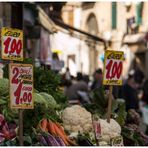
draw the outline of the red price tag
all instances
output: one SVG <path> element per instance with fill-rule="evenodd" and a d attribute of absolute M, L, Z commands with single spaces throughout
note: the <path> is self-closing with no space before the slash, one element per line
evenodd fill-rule
<path fill-rule="evenodd" d="M 122 78 L 123 62 L 124 56 L 123 52 L 117 51 L 113 51 L 107 50 L 105 53 L 105 62 L 104 67 L 105 65 L 104 71 L 103 84 L 106 85 L 122 85 Z"/>
<path fill-rule="evenodd" d="M 33 90 L 33 69 L 32 65 L 26 64 L 11 64 L 9 65 L 10 83 L 10 96 L 11 108 L 21 108 L 26 109 L 33 108 L 33 96 L 32 98 Z"/>
<path fill-rule="evenodd" d="M 5 28 L 6 27 L 2 28 L 1 36 L 2 50 L 2 59 L 12 60 L 21 61 L 23 60 L 23 32 L 20 30 L 17 29 Z"/>
<path fill-rule="evenodd" d="M 99 121 L 93 121 L 94 130 L 95 130 L 96 139 L 98 139 L 99 140 L 101 136 L 101 126 Z"/>

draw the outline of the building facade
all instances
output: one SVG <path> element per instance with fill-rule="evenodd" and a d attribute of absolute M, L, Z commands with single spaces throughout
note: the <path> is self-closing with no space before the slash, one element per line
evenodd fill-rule
<path fill-rule="evenodd" d="M 68 2 L 63 9 L 63 20 L 70 25 L 77 27 L 96 36 L 100 36 L 105 39 L 106 43 L 114 50 L 120 50 L 124 51 L 125 55 L 124 68 L 123 76 L 126 77 L 129 70 L 133 68 L 137 67 L 143 71 L 147 77 L 148 75 L 148 63 L 147 65 L 148 59 L 147 45 L 148 35 L 147 36 L 148 28 L 148 17 L 147 19 L 148 2 L 84 2 L 73 4 L 75 3 Z M 77 63 L 78 70 L 88 74 L 92 74 L 95 69 L 99 68 L 103 68 L 103 60 L 104 48 L 99 44 L 94 41 L 88 42 L 90 41 L 79 41 L 79 50 L 77 49 L 73 50 L 73 53 L 77 56 L 78 51 L 81 58 Z"/>

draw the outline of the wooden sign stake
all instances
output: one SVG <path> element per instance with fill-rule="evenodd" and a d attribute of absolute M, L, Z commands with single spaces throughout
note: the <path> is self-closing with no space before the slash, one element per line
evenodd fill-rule
<path fill-rule="evenodd" d="M 107 122 L 110 123 L 111 112 L 112 102 L 112 96 L 113 86 L 111 84 L 109 87 L 109 96 L 108 105 L 107 118 Z"/>
<path fill-rule="evenodd" d="M 22 146 L 23 146 L 23 110 L 21 109 L 19 109 L 19 145 Z M 10 63 L 13 63 L 13 61 L 10 61 Z"/>
<path fill-rule="evenodd" d="M 23 110 L 21 109 L 19 109 L 19 145 L 22 146 L 23 146 Z"/>

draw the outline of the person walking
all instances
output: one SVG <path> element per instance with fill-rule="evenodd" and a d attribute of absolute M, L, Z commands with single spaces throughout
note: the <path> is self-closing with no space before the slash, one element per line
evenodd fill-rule
<path fill-rule="evenodd" d="M 131 109 L 135 109 L 137 112 L 139 108 L 139 105 L 137 93 L 136 83 L 134 79 L 134 73 L 130 73 L 128 76 L 128 78 L 126 82 L 123 86 L 122 91 L 122 96 L 125 101 L 126 107 L 126 111 L 130 110 Z"/>
<path fill-rule="evenodd" d="M 102 85 L 103 78 L 102 69 L 99 69 L 95 71 L 94 74 L 94 80 L 91 87 L 91 90 L 94 90 L 100 88 Z"/>
<path fill-rule="evenodd" d="M 78 91 L 84 92 L 88 92 L 88 87 L 87 83 L 83 80 L 83 76 L 82 73 L 77 73 L 77 79 L 76 83 L 74 83 L 66 89 L 65 94 L 68 98 L 68 100 L 73 101 L 79 100 L 79 96 Z"/>

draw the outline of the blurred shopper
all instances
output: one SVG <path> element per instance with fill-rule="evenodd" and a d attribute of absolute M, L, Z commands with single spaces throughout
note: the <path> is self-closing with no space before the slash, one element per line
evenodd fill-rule
<path fill-rule="evenodd" d="M 122 93 L 123 99 L 125 100 L 126 106 L 126 111 L 130 110 L 128 109 L 133 109 L 138 110 L 139 108 L 139 104 L 137 94 L 137 87 L 134 77 L 134 72 L 130 73 L 129 72 L 128 78 L 126 82 L 123 86 Z"/>
<path fill-rule="evenodd" d="M 102 73 L 102 69 L 99 69 L 95 71 L 94 76 L 94 80 L 91 87 L 91 90 L 97 89 L 101 87 L 102 85 L 103 77 Z"/>
<path fill-rule="evenodd" d="M 139 85 L 139 88 L 142 86 L 144 77 L 144 73 L 138 68 L 135 69 L 135 74 L 134 75 L 136 83 L 140 84 Z"/>
<path fill-rule="evenodd" d="M 71 80 L 71 76 L 69 68 L 67 66 L 65 74 L 65 79 L 69 81 Z"/>
<path fill-rule="evenodd" d="M 65 94 L 71 102 L 71 100 L 79 100 L 80 98 L 78 97 L 80 97 L 78 93 L 79 91 L 82 92 L 86 92 L 87 94 L 88 90 L 88 86 L 87 83 L 83 80 L 83 76 L 82 73 L 77 73 L 77 82 L 73 84 L 69 87 L 66 89 Z"/>

